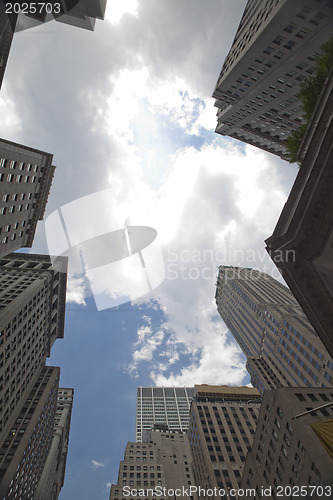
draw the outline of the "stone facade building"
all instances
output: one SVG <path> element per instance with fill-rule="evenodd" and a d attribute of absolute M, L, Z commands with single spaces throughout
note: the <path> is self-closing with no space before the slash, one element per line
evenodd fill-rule
<path fill-rule="evenodd" d="M 265 392 L 253 446 L 247 457 L 241 487 L 248 490 L 255 489 L 255 496 L 248 495 L 249 498 L 295 498 L 300 495 L 306 498 L 331 498 L 333 484 L 332 473 L 333 399 L 333 388 L 279 388 L 275 390 Z"/>
<path fill-rule="evenodd" d="M 56 411 L 53 424 L 53 437 L 51 447 L 36 491 L 34 496 L 34 500 L 57 500 L 64 482 L 66 464 L 68 448 L 71 417 L 74 393 L 74 389 L 68 388 L 58 388 Z"/>
<path fill-rule="evenodd" d="M 33 498 L 50 450 L 53 437 L 54 420 L 56 416 L 60 369 L 55 367 L 46 367 L 45 363 L 55 339 L 64 337 L 64 326 L 67 268 L 67 258 L 61 257 L 53 261 L 50 256 L 18 253 L 0 258 L 0 482 L 0 497 L 9 500 L 21 498 L 28 500 Z M 62 459 L 59 455 L 59 466 Z M 59 451 L 64 452 L 65 448 Z"/>
<path fill-rule="evenodd" d="M 7 500 L 14 500 L 19 499 L 32 500 L 34 495 L 51 447 L 53 434 L 53 427 L 56 410 L 59 381 L 60 369 L 56 367 L 45 367 L 38 370 L 31 389 L 11 417 L 11 425 L 8 431 L 1 432 L 0 451 L 0 497 Z"/>
<path fill-rule="evenodd" d="M 332 269 L 333 253 L 333 199 L 332 195 L 333 177 L 333 120 L 333 69 L 332 69 L 320 96 L 299 152 L 301 167 L 273 233 L 266 241 L 266 249 L 275 263 L 329 353 L 333 357 L 333 273 Z M 284 258 L 292 250 L 295 254 L 295 259 Z"/>
<path fill-rule="evenodd" d="M 43 218 L 55 168 L 52 164 L 53 155 L 28 147 L 17 144 L 0 138 L 0 257 L 23 247 L 31 247 L 37 226 L 37 222 Z"/>
<path fill-rule="evenodd" d="M 188 433 L 193 457 L 193 468 L 196 484 L 205 490 L 216 489 L 225 492 L 225 496 L 240 487 L 241 479 L 247 454 L 252 445 L 261 403 L 261 397 L 257 389 L 246 387 L 239 387 L 196 385 L 197 395 L 192 403 L 190 424 Z M 223 493 L 214 495 L 214 498 L 224 497 Z M 207 495 L 202 498 L 212 498 Z"/>
<path fill-rule="evenodd" d="M 139 497 L 143 497 L 149 499 L 174 500 L 175 496 L 174 490 L 183 491 L 183 488 L 188 489 L 195 486 L 191 464 L 192 460 L 190 444 L 186 434 L 175 432 L 152 430 L 146 442 L 142 443 L 127 443 L 124 460 L 120 464 L 117 485 L 111 485 L 110 500 L 121 500 L 125 498 L 132 500 Z M 195 491 L 188 497 L 197 500 Z"/>

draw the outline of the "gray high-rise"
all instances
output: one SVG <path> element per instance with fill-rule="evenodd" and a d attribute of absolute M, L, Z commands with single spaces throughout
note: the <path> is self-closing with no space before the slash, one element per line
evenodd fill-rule
<path fill-rule="evenodd" d="M 8 141 L 0 138 L 0 257 L 23 247 L 31 247 L 36 229 L 38 220 L 42 220 L 45 210 L 55 169 L 52 164 L 53 155 L 42 151 Z"/>
<path fill-rule="evenodd" d="M 216 100 L 218 122 L 216 132 L 256 146 L 286 159 L 286 141 L 291 132 L 297 129 L 303 120 L 303 112 L 297 95 L 303 80 L 311 76 L 315 71 L 315 61 L 320 52 L 320 46 L 330 38 L 332 32 L 333 12 L 331 1 L 299 0 L 249 0 L 247 4 L 231 48 L 225 60 L 213 94 Z"/>
<path fill-rule="evenodd" d="M 329 388 L 279 388 L 271 391 L 266 391 L 264 395 L 253 445 L 247 457 L 241 484 L 242 488 L 247 490 L 247 498 L 295 498 L 299 496 L 305 498 L 332 498 L 333 487 L 332 474 L 332 463 L 333 453 L 332 446 L 333 424 L 333 390 Z"/>
<path fill-rule="evenodd" d="M 64 336 L 67 258 L 61 257 L 53 262 L 49 256 L 29 254 L 11 254 L 0 259 L 0 477 L 1 481 L 0 497 L 9 500 L 16 498 L 32 499 L 45 464 L 52 442 L 54 419 L 57 409 L 57 398 L 59 383 L 59 368 L 45 366 L 46 359 L 55 340 Z"/>
<path fill-rule="evenodd" d="M 73 403 L 74 389 L 68 388 L 59 388 L 57 396 L 56 410 L 53 425 L 53 435 L 52 442 L 43 471 L 34 496 L 34 500 L 57 500 L 64 482 L 65 471 L 69 439 L 69 435 L 72 409 Z"/>
<path fill-rule="evenodd" d="M 333 361 L 316 333 L 293 296 L 289 289 L 268 275 L 255 270 L 236 267 L 220 266 L 217 280 L 216 301 L 218 311 L 247 358 L 247 368 L 251 376 L 251 382 L 262 394 L 265 389 L 273 389 L 277 387 L 299 386 L 318 387 L 333 386 Z"/>

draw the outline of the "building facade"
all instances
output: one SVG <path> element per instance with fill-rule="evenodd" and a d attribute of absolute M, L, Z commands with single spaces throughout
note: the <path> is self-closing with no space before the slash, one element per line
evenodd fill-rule
<path fill-rule="evenodd" d="M 333 254 L 333 199 L 332 195 L 333 175 L 332 167 L 333 161 L 333 69 L 332 69 L 320 96 L 299 152 L 301 167 L 273 233 L 266 241 L 266 249 L 275 263 L 329 353 L 333 357 L 333 272 L 332 268 Z M 292 248 L 295 253 L 295 259 L 289 260 L 284 257 Z"/>
<path fill-rule="evenodd" d="M 188 428 L 190 411 L 190 405 L 195 393 L 194 387 L 138 387 L 137 392 L 136 419 L 136 441 L 141 442 L 143 438 L 143 432 L 151 430 L 155 424 L 165 424 L 170 431 L 175 431 L 186 432 Z"/>
<path fill-rule="evenodd" d="M 6 14 L 6 9 L 5 2 L 0 2 L 0 89 L 2 84 L 7 63 L 10 51 L 13 36 L 17 19 L 17 14 Z"/>
<path fill-rule="evenodd" d="M 13 415 L 11 428 L 5 434 L 1 432 L 0 453 L 0 497 L 6 500 L 14 500 L 19 499 L 32 500 L 44 467 L 52 442 L 54 418 L 56 413 L 57 397 L 60 369 L 55 367 L 43 367 L 38 371 L 37 378 L 27 396 L 17 408 Z"/>
<path fill-rule="evenodd" d="M 15 496 L 20 486 L 12 486 L 18 484 L 13 476 L 18 474 L 16 469 L 23 459 L 28 439 L 31 443 L 29 431 L 25 432 L 28 416 L 21 421 L 21 414 L 28 411 L 29 415 L 33 415 L 29 429 L 35 434 L 35 426 L 42 435 L 44 430 L 38 426 L 45 416 L 45 429 L 51 427 L 51 439 L 57 399 L 59 368 L 53 368 L 52 377 L 45 368 L 46 359 L 50 354 L 50 350 L 56 338 L 62 338 L 64 334 L 64 320 L 65 310 L 67 257 L 61 257 L 52 262 L 50 256 L 27 254 L 11 254 L 0 259 L 0 430 L 1 468 L 3 476 L 1 493 L 7 492 L 8 498 L 31 498 L 44 466 L 49 448 L 43 448 L 43 455 L 38 464 L 38 469 L 22 468 L 20 474 L 20 484 L 32 485 L 22 497 Z M 45 406 L 50 399 L 52 391 L 52 404 L 46 412 Z M 23 423 L 17 436 L 16 423 Z M 52 378 L 54 382 L 51 389 L 48 381 Z M 31 479 L 31 470 L 37 481 Z M 37 454 L 33 452 L 35 463 Z M 11 434 L 14 438 L 9 440 Z"/>
<path fill-rule="evenodd" d="M 0 257 L 23 247 L 31 247 L 36 229 L 38 220 L 42 220 L 44 213 L 54 173 L 55 168 L 52 164 L 53 155 L 5 140 L 0 138 L 0 243 Z"/>
<path fill-rule="evenodd" d="M 218 312 L 241 348 L 247 358 L 247 368 L 251 376 L 251 382 L 262 394 L 264 390 L 279 387 L 297 386 L 320 387 L 333 386 L 333 361 L 326 349 L 293 296 L 289 289 L 268 275 L 255 270 L 236 267 L 220 266 L 217 280 L 216 301 Z"/>
<path fill-rule="evenodd" d="M 252 445 L 261 403 L 261 396 L 255 388 L 243 387 L 213 386 L 202 385 L 196 387 L 197 395 L 192 403 L 190 424 L 188 433 L 192 452 L 194 477 L 196 484 L 205 491 L 214 489 L 217 493 L 213 498 L 221 498 L 239 488 L 247 454 Z M 202 498 L 212 498 L 208 494 Z"/>
<path fill-rule="evenodd" d="M 218 123 L 215 131 L 222 135 L 226 135 L 255 146 L 286 159 L 286 139 L 302 122 L 302 110 L 297 95 L 303 80 L 311 76 L 315 71 L 315 60 L 320 52 L 320 46 L 330 38 L 332 32 L 333 12 L 331 2 L 327 0 L 320 2 L 313 0 L 248 0 L 246 7 L 231 48 L 223 64 L 213 95 L 216 99 L 215 105 L 218 109 L 217 115 Z"/>
<path fill-rule="evenodd" d="M 70 425 L 72 409 L 73 405 L 74 389 L 70 388 L 58 388 L 56 410 L 53 425 L 53 435 L 52 442 L 44 468 L 38 484 L 37 490 L 34 495 L 34 500 L 57 500 L 64 482 L 66 462 L 68 449 Z"/>
<path fill-rule="evenodd" d="M 253 446 L 247 457 L 241 487 L 249 492 L 250 488 L 256 491 L 254 495 L 247 494 L 249 498 L 293 498 L 300 496 L 311 498 L 331 497 L 333 485 L 332 474 L 333 396 L 333 390 L 329 388 L 280 388 L 265 392 Z"/>
<path fill-rule="evenodd" d="M 173 491 L 177 489 L 181 490 L 195 486 L 191 465 L 192 459 L 188 436 L 183 433 L 152 430 L 146 443 L 127 443 L 124 460 L 120 464 L 117 485 L 111 485 L 110 500 L 121 500 L 125 498 L 135 499 L 139 497 L 150 498 L 159 498 L 163 500 L 175 499 Z M 197 496 L 194 490 L 190 497 L 196 500 Z M 135 490 L 138 495 L 133 495 Z"/>

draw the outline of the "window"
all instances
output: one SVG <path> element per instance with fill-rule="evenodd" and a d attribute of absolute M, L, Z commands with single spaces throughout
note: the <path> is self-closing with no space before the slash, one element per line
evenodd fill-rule
<path fill-rule="evenodd" d="M 291 50 L 297 45 L 296 42 L 291 41 L 293 40 L 289 40 L 284 46 L 286 49 Z"/>
<path fill-rule="evenodd" d="M 297 25 L 293 23 L 291 23 L 287 25 L 284 29 L 284 31 L 288 33 L 292 33 L 295 29 L 296 27 L 297 29 Z"/>
<path fill-rule="evenodd" d="M 274 50 L 275 49 L 269 46 L 263 51 L 263 52 L 268 55 L 270 55 Z"/>
<path fill-rule="evenodd" d="M 304 39 L 306 36 L 310 31 L 306 29 L 301 29 L 295 36 L 301 39 Z"/>
<path fill-rule="evenodd" d="M 305 69 L 308 65 L 307 63 L 301 62 L 298 64 L 297 64 L 296 68 L 301 70 Z"/>
<path fill-rule="evenodd" d="M 274 45 L 275 44 L 280 45 L 285 39 L 286 38 L 279 35 L 273 40 Z"/>
<path fill-rule="evenodd" d="M 292 436 L 293 433 L 293 431 L 292 427 L 289 422 L 287 422 L 286 427 L 289 432 Z"/>

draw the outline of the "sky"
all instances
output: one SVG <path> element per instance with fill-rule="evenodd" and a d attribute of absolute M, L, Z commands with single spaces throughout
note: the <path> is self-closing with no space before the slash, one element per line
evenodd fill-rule
<path fill-rule="evenodd" d="M 265 250 L 264 240 L 271 235 L 297 173 L 297 167 L 251 146 L 215 134 L 216 110 L 211 96 L 222 65 L 230 47 L 245 6 L 245 0 L 114 0 L 108 2 L 105 21 L 97 21 L 94 33 L 54 22 L 15 34 L 0 96 L 0 137 L 53 153 L 56 170 L 44 219 L 38 226 L 32 252 L 69 254 L 70 270 L 68 277 L 65 337 L 55 342 L 48 363 L 61 367 L 61 387 L 74 387 L 75 391 L 65 483 L 59 500 L 108 499 L 111 482 L 115 484 L 127 441 L 135 440 L 136 387 L 141 385 L 190 386 L 201 383 L 244 385 L 250 381 L 245 369 L 245 359 L 217 312 L 214 298 L 218 264 L 238 265 L 257 268 L 281 279 Z M 58 224 L 61 216 L 65 224 L 66 235 Z"/>

